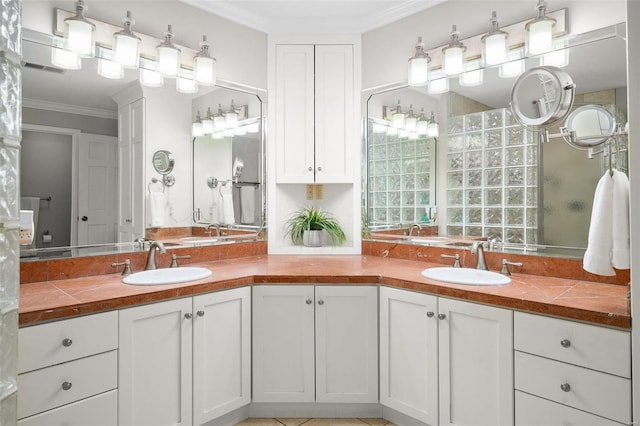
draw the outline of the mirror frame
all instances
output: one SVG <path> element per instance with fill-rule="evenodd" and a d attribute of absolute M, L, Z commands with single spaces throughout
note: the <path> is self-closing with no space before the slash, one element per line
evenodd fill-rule
<path fill-rule="evenodd" d="M 607 141 L 614 133 L 616 129 L 616 121 L 614 116 L 607 110 L 601 106 L 593 104 L 588 104 L 577 108 L 568 115 L 564 126 L 568 132 L 573 133 L 575 130 L 575 137 L 571 136 L 572 137 L 563 136 L 563 140 L 571 146 L 577 149 L 587 149 L 595 147 Z M 586 112 L 587 111 L 594 111 L 600 115 L 604 115 L 608 120 L 609 125 L 607 129 L 601 129 L 606 131 L 600 135 L 591 135 L 581 136 L 577 134 L 577 130 L 574 128 L 573 123 L 577 116 Z"/>
<path fill-rule="evenodd" d="M 169 175 L 172 171 L 175 164 L 175 160 L 171 156 L 171 152 L 167 150 L 157 150 L 153 155 L 152 162 L 153 166 L 157 173 L 163 175 Z M 160 167 L 159 160 L 164 167 Z"/>

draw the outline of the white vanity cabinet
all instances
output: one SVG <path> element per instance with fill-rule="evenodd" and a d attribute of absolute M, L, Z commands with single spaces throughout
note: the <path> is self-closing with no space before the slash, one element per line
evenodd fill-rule
<path fill-rule="evenodd" d="M 568 424 L 608 426 L 630 423 L 632 419 L 631 406 L 631 389 L 630 332 L 527 313 L 516 312 L 514 320 L 515 376 L 516 401 L 515 406 L 516 426 L 533 426 L 543 424 L 551 426 Z"/>
<path fill-rule="evenodd" d="M 358 285 L 347 286 L 325 285 L 261 285 L 253 287 L 253 402 L 273 402 L 374 403 L 378 401 L 377 287 Z"/>
<path fill-rule="evenodd" d="M 120 350 L 118 378 L 121 390 L 119 394 L 119 426 L 199 425 L 225 414 L 250 402 L 250 287 L 230 290 L 125 309 L 120 311 Z"/>
<path fill-rule="evenodd" d="M 117 426 L 117 389 L 118 317 L 116 311 L 97 314 L 22 328 L 19 331 L 18 385 L 20 390 L 18 397 L 18 425 L 23 426 L 80 426 L 89 424 L 103 426 Z"/>
<path fill-rule="evenodd" d="M 409 291 L 383 287 L 380 291 L 380 360 L 381 404 L 429 425 L 513 425 L 513 313 L 509 310 L 433 296 Z"/>
<path fill-rule="evenodd" d="M 276 146 L 276 183 L 353 183 L 353 146 L 358 143 L 355 111 L 354 78 L 354 46 L 349 44 L 275 44 L 276 104 L 275 130 Z"/>

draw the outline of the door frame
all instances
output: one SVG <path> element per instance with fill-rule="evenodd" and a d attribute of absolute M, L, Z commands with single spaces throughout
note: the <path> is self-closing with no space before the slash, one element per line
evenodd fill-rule
<path fill-rule="evenodd" d="M 78 153 L 77 153 L 81 130 L 79 129 L 57 127 L 42 125 L 22 123 L 22 131 L 29 131 L 43 133 L 66 135 L 71 137 L 72 147 L 72 181 L 71 187 L 72 191 L 71 198 L 70 237 L 70 246 L 77 246 L 78 231 L 77 233 L 78 202 Z"/>

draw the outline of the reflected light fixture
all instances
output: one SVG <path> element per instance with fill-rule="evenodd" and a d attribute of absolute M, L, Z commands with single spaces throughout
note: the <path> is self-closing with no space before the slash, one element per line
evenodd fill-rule
<path fill-rule="evenodd" d="M 509 78 L 516 77 L 523 73 L 525 69 L 525 59 L 521 59 L 520 51 L 510 52 L 509 57 L 510 61 L 505 63 L 501 64 L 499 68 L 499 76 L 502 78 Z"/>
<path fill-rule="evenodd" d="M 192 123 L 192 136 L 195 137 L 202 136 L 204 135 L 204 131 L 200 113 L 201 112 L 197 111 L 196 118 L 195 122 Z"/>
<path fill-rule="evenodd" d="M 81 60 L 78 54 L 68 50 L 60 48 L 52 47 L 52 56 L 51 60 L 52 64 L 57 67 L 69 70 L 77 70 L 81 69 Z"/>
<path fill-rule="evenodd" d="M 224 137 L 224 132 L 222 131 L 216 131 L 211 134 L 211 138 L 216 140 L 223 139 Z"/>
<path fill-rule="evenodd" d="M 162 75 L 158 71 L 146 69 L 144 68 L 140 68 L 140 72 L 139 79 L 141 85 L 148 87 L 162 87 L 164 83 L 164 79 Z"/>
<path fill-rule="evenodd" d="M 428 94 L 440 94 L 445 93 L 449 91 L 449 83 L 447 77 L 443 77 L 429 81 L 428 90 Z"/>
<path fill-rule="evenodd" d="M 99 57 L 97 71 L 100 76 L 110 79 L 119 79 L 123 78 L 124 74 L 124 70 L 123 65 L 119 63 L 112 60 L 100 58 Z"/>
<path fill-rule="evenodd" d="M 219 106 L 217 113 L 213 116 L 213 127 L 214 131 L 221 131 L 225 129 L 226 120 L 225 119 L 224 113 L 221 107 L 220 103 Z"/>
<path fill-rule="evenodd" d="M 247 126 L 247 133 L 258 133 L 260 129 L 260 124 L 258 121 Z"/>
<path fill-rule="evenodd" d="M 396 109 L 393 114 L 392 117 L 392 126 L 398 129 L 406 127 L 405 126 L 405 115 L 402 111 L 401 109 L 400 100 L 398 100 L 398 103 Z"/>
<path fill-rule="evenodd" d="M 173 43 L 172 39 L 173 37 L 172 26 L 168 24 L 168 29 L 165 33 L 165 39 L 161 44 L 157 46 L 157 71 L 161 73 L 163 76 L 170 77 L 177 77 L 180 65 L 180 50 Z"/>
<path fill-rule="evenodd" d="M 405 129 L 411 133 L 416 131 L 417 123 L 417 118 L 413 113 L 412 106 L 410 103 L 409 111 L 407 116 L 405 120 Z"/>
<path fill-rule="evenodd" d="M 235 137 L 236 136 L 241 136 L 246 135 L 247 131 L 247 130 L 246 126 L 238 126 L 233 129 Z"/>
<path fill-rule="evenodd" d="M 479 85 L 483 83 L 483 69 L 480 65 L 480 60 L 473 60 L 475 61 L 470 61 L 465 64 L 465 72 L 460 75 L 459 80 L 459 84 L 462 86 L 474 86 Z"/>
<path fill-rule="evenodd" d="M 566 67 L 569 63 L 569 49 L 565 48 L 561 48 L 561 49 L 548 52 L 542 55 L 540 63 L 543 67 L 544 66 Z"/>
<path fill-rule="evenodd" d="M 193 79 L 180 75 L 176 77 L 176 89 L 179 93 L 188 94 L 195 93 L 199 90 L 196 81 Z"/>
<path fill-rule="evenodd" d="M 483 44 L 482 49 L 482 56 L 484 64 L 488 66 L 502 63 L 507 61 L 507 41 L 508 33 L 505 32 L 499 29 L 499 21 L 496 12 L 493 10 L 490 22 L 490 31 L 481 38 Z"/>
<path fill-rule="evenodd" d="M 209 134 L 213 133 L 214 127 L 211 108 L 209 107 L 207 111 L 206 115 L 204 119 L 202 119 L 203 129 L 204 134 Z"/>
<path fill-rule="evenodd" d="M 76 15 L 65 19 L 66 28 L 65 29 L 65 47 L 69 50 L 83 57 L 94 57 L 95 41 L 94 37 L 95 31 L 95 25 L 87 20 L 84 15 L 84 11 L 88 9 L 83 0 L 79 0 L 75 3 L 76 9 Z"/>
<path fill-rule="evenodd" d="M 418 119 L 416 127 L 416 133 L 420 136 L 426 136 L 427 134 L 428 125 L 428 121 L 424 113 L 424 108 L 422 108 L 421 113 Z"/>
<path fill-rule="evenodd" d="M 452 25 L 452 30 L 450 34 L 451 38 L 449 45 L 442 49 L 444 56 L 443 72 L 447 75 L 456 75 L 462 73 L 463 71 L 464 52 L 466 48 L 459 40 L 459 33 L 456 28 L 456 25 Z"/>
<path fill-rule="evenodd" d="M 131 31 L 131 25 L 135 22 L 132 18 L 131 11 L 126 11 L 126 17 L 123 21 L 124 25 L 122 30 L 114 34 L 113 49 L 113 59 L 124 67 L 131 68 L 136 68 L 139 64 L 139 48 L 141 39 Z"/>
<path fill-rule="evenodd" d="M 555 26 L 556 20 L 546 16 L 546 4 L 544 0 L 539 0 L 536 8 L 538 12 L 538 16 L 534 19 L 528 22 L 525 26 L 525 47 L 527 54 L 527 56 L 540 54 L 552 50 L 553 46 L 553 27 Z"/>
<path fill-rule="evenodd" d="M 439 124 L 435 121 L 435 117 L 433 112 L 432 111 L 428 122 L 426 137 L 438 137 L 439 135 Z"/>
<path fill-rule="evenodd" d="M 200 51 L 195 56 L 193 62 L 195 81 L 199 84 L 207 86 L 213 86 L 216 82 L 216 59 L 210 56 L 209 49 L 210 45 L 207 41 L 206 35 L 203 35 L 203 40 L 200 44 Z"/>
<path fill-rule="evenodd" d="M 415 46 L 415 52 L 413 57 L 408 60 L 408 84 L 411 86 L 425 86 L 428 82 L 428 69 L 431 59 L 424 49 L 425 45 L 422 41 L 422 37 L 418 37 L 418 41 Z"/>
<path fill-rule="evenodd" d="M 392 126 L 391 126 L 387 128 L 387 135 L 390 136 L 394 136 L 398 134 L 398 129 Z"/>
<path fill-rule="evenodd" d="M 230 108 L 225 115 L 225 126 L 228 128 L 232 128 L 236 126 L 238 122 L 238 114 L 236 111 L 233 100 L 232 99 Z"/>

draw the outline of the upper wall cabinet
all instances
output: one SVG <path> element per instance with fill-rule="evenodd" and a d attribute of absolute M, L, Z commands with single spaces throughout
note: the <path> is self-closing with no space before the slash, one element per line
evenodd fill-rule
<path fill-rule="evenodd" d="M 277 183 L 349 183 L 353 181 L 353 161 L 354 125 L 354 71 L 353 46 L 348 44 L 330 45 L 303 45 L 277 44 L 276 49 L 276 142 Z"/>

